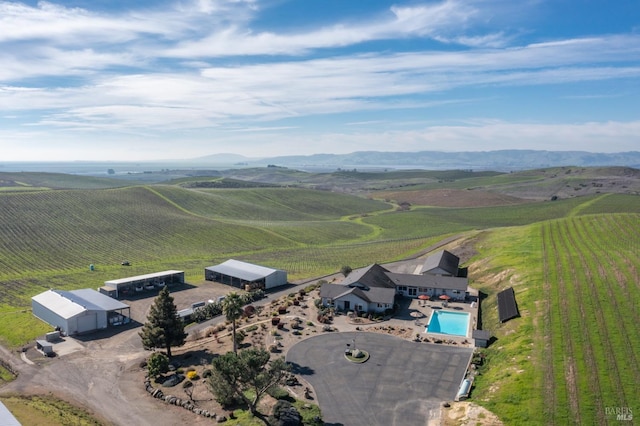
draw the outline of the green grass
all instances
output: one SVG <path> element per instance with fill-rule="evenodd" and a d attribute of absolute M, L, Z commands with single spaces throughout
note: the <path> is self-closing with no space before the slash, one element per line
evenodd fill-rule
<path fill-rule="evenodd" d="M 640 334 L 636 325 L 640 319 L 640 291 L 638 287 L 640 214 L 599 214 L 549 221 L 529 226 L 497 230 L 483 236 L 477 245 L 485 270 L 478 265 L 478 281 L 474 283 L 487 295 L 483 303 L 482 319 L 483 327 L 492 331 L 498 340 L 486 350 L 487 362 L 475 384 L 474 399 L 500 416 L 506 424 L 614 424 L 616 419 L 606 415 L 606 407 L 622 407 L 637 408 L 635 390 L 640 377 Z M 495 295 L 499 289 L 513 285 L 522 316 L 503 324 L 498 322 Z"/>
<path fill-rule="evenodd" d="M 98 426 L 104 424 L 82 409 L 50 396 L 20 396 L 12 395 L 0 397 L 0 399 L 22 425 L 26 426 L 35 425 L 60 426 Z"/>

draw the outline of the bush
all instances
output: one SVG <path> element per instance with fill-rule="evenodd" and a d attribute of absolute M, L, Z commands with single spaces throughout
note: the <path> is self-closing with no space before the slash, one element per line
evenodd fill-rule
<path fill-rule="evenodd" d="M 295 407 L 293 407 L 291 403 L 285 400 L 279 400 L 274 406 L 272 415 L 269 417 L 268 422 L 270 425 L 279 426 L 295 426 L 302 425 L 302 417 Z"/>
<path fill-rule="evenodd" d="M 199 378 L 197 371 L 193 370 L 189 371 L 187 371 L 186 376 L 189 380 L 198 380 Z"/>
<path fill-rule="evenodd" d="M 272 388 L 270 388 L 267 392 L 268 394 L 275 399 L 280 400 L 291 398 L 288 392 L 288 391 L 281 387 L 277 386 L 276 386 Z"/>
<path fill-rule="evenodd" d="M 256 309 L 253 305 L 249 305 L 243 308 L 243 315 L 246 317 L 250 317 L 254 315 L 256 313 Z"/>
<path fill-rule="evenodd" d="M 206 379 L 207 378 L 209 378 L 212 374 L 212 370 L 210 369 L 205 369 L 202 374 L 202 377 Z"/>
<path fill-rule="evenodd" d="M 169 361 L 168 357 L 164 353 L 158 352 L 154 352 L 149 358 L 147 362 L 148 373 L 150 377 L 156 378 L 162 374 L 169 371 Z"/>

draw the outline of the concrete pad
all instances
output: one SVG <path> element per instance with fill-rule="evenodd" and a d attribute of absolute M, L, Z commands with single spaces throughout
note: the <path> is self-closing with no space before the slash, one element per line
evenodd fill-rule
<path fill-rule="evenodd" d="M 52 342 L 53 350 L 58 357 L 71 354 L 72 353 L 84 350 L 84 346 L 73 338 L 67 336 L 55 342 Z"/>
<path fill-rule="evenodd" d="M 288 351 L 286 360 L 294 364 L 294 372 L 301 375 L 313 386 L 325 423 L 329 425 L 361 426 L 404 426 L 437 424 L 441 401 L 453 401 L 471 358 L 473 349 L 407 341 L 399 338 L 378 333 L 358 332 L 328 333 L 307 339 L 295 345 Z M 344 356 L 347 342 L 353 348 L 353 338 L 357 348 L 369 352 L 371 358 L 363 364 L 350 363 Z"/>

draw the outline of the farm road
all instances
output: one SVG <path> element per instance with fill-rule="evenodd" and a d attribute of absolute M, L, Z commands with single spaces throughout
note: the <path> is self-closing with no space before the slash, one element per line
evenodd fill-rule
<path fill-rule="evenodd" d="M 136 424 L 143 425 L 173 426 L 187 421 L 192 425 L 206 424 L 184 409 L 171 406 L 159 406 L 159 402 L 151 398 L 144 392 L 139 372 L 139 363 L 148 353 L 142 349 L 138 335 L 139 328 L 133 328 L 111 337 L 84 342 L 85 349 L 66 356 L 53 359 L 43 365 L 29 365 L 20 360 L 17 356 L 3 348 L 2 355 L 19 374 L 17 379 L 4 386 L 0 391 L 6 394 L 12 393 L 26 395 L 50 394 L 88 409 L 107 424 L 120 425 Z M 162 410 L 162 416 L 158 416 L 158 410 Z"/>

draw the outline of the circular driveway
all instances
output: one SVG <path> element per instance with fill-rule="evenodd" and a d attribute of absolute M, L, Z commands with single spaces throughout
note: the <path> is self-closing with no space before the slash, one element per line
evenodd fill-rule
<path fill-rule="evenodd" d="M 325 333 L 305 340 L 290 348 L 285 359 L 294 365 L 294 373 L 299 374 L 313 386 L 326 425 L 363 426 L 407 426 L 437 424 L 440 402 L 453 400 L 459 388 L 473 351 L 469 348 L 412 342 L 392 336 L 370 332 Z M 353 345 L 353 338 L 357 348 L 369 352 L 371 358 L 363 364 L 351 363 L 343 356 L 348 344 Z"/>

